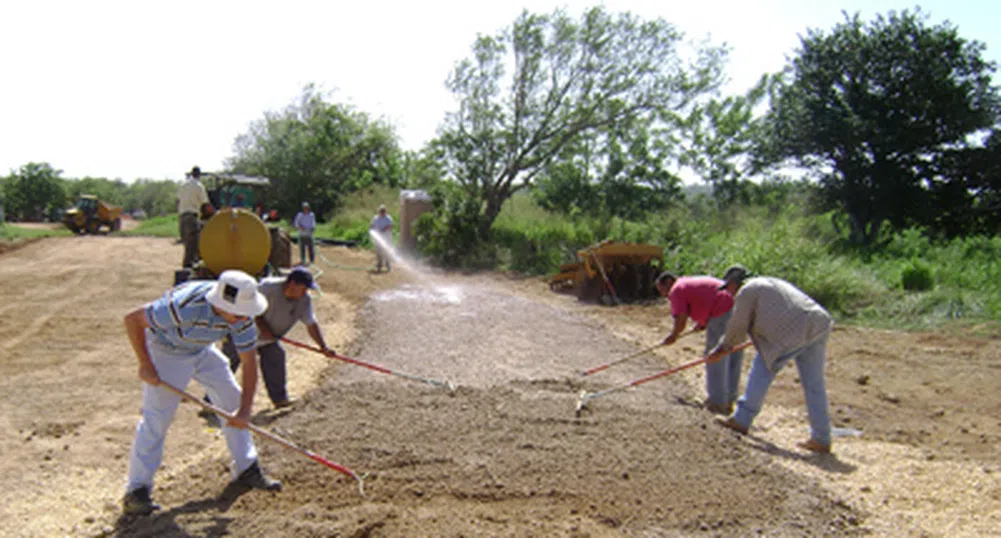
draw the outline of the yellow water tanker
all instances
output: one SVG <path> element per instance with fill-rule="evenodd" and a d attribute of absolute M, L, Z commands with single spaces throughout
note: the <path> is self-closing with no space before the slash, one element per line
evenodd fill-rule
<path fill-rule="evenodd" d="M 226 208 L 215 213 L 202 229 L 199 240 L 199 252 L 205 266 L 213 275 L 218 275 L 225 270 L 238 269 L 252 275 L 258 274 L 267 264 L 271 250 L 271 235 L 265 224 L 252 211 L 236 208 Z"/>

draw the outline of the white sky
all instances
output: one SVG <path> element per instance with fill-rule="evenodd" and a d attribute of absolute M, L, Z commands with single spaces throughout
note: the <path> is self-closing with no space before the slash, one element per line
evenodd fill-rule
<path fill-rule="evenodd" d="M 690 37 L 728 43 L 733 48 L 729 68 L 732 92 L 742 92 L 764 73 L 780 70 L 807 28 L 829 29 L 842 20 L 841 11 L 860 12 L 865 20 L 891 9 L 913 9 L 915 2 L 881 0 L 719 0 L 715 2 L 670 0 L 566 1 L 531 0 L 487 2 L 439 0 L 385 1 L 202 1 L 10 0 L 0 3 L 0 176 L 29 162 L 48 162 L 68 177 L 180 179 L 196 163 L 206 170 L 219 169 L 232 153 L 233 140 L 268 110 L 279 110 L 293 101 L 308 82 L 335 92 L 333 98 L 394 124 L 405 149 L 418 149 L 431 138 L 453 100 L 443 85 L 454 63 L 468 55 L 476 34 L 492 34 L 509 25 L 523 8 L 542 13 L 563 5 L 576 17 L 586 8 L 602 3 L 611 11 L 631 11 L 646 18 L 661 17 L 675 24 Z M 1001 39 L 997 34 L 1001 4 L 986 0 L 929 0 L 920 4 L 933 24 L 947 19 L 957 26 L 962 37 L 987 43 L 986 57 L 1001 64 Z"/>

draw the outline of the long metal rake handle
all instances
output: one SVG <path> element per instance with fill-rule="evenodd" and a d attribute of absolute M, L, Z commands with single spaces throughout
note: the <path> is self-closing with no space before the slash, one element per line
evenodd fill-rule
<path fill-rule="evenodd" d="M 308 450 L 298 446 L 283 438 L 271 432 L 248 423 L 248 429 L 252 432 L 309 458 L 329 468 L 352 478 L 357 481 L 360 495 L 364 496 L 364 477 L 357 474 L 350 469 L 320 456 Z M 227 420 L 234 419 L 233 415 L 189 393 L 161 380 L 160 385 L 184 399 L 195 403 Z"/>
<path fill-rule="evenodd" d="M 663 342 L 661 342 L 635 352 L 631 354 L 602 365 L 597 366 L 585 371 L 582 371 L 580 375 L 583 377 L 602 371 L 611 367 L 644 355 L 664 345 Z M 684 333 L 678 337 L 679 339 L 699 331 L 693 329 Z"/>
<path fill-rule="evenodd" d="M 576 411 L 579 415 L 580 411 L 588 401 L 602 397 L 608 394 L 620 391 L 643 384 L 656 379 L 674 374 L 689 368 L 705 363 L 709 361 L 709 357 L 704 357 L 699 359 L 641 378 L 632 381 L 628 383 L 593 393 L 582 391 L 576 407 Z M 754 342 L 748 341 L 732 349 L 730 353 L 742 350 L 752 345 Z"/>
<path fill-rule="evenodd" d="M 447 389 L 451 392 L 455 393 L 456 387 L 451 382 L 428 378 L 402 372 L 395 371 L 381 366 L 369 363 L 341 355 L 336 353 L 326 354 L 322 349 L 300 342 L 283 337 L 280 340 L 297 347 L 309 350 L 352 364 L 376 371 L 382 373 L 393 375 Z"/>

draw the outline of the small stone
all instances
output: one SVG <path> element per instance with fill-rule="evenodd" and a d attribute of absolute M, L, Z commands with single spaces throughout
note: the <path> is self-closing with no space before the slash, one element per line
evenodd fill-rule
<path fill-rule="evenodd" d="M 869 384 L 870 380 L 871 379 L 869 375 L 862 375 L 857 378 L 856 379 L 856 383 L 859 385 L 864 386 Z"/>

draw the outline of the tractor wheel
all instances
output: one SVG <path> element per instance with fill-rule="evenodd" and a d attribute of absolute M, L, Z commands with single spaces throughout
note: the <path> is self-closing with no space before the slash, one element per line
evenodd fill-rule
<path fill-rule="evenodd" d="M 100 227 L 100 223 L 97 219 L 92 219 L 87 222 L 86 229 L 88 233 L 93 234 L 98 234 Z"/>
<path fill-rule="evenodd" d="M 116 218 L 112 223 L 110 227 L 110 228 L 112 232 L 116 232 L 120 230 L 121 228 L 121 220 L 120 218 Z"/>

